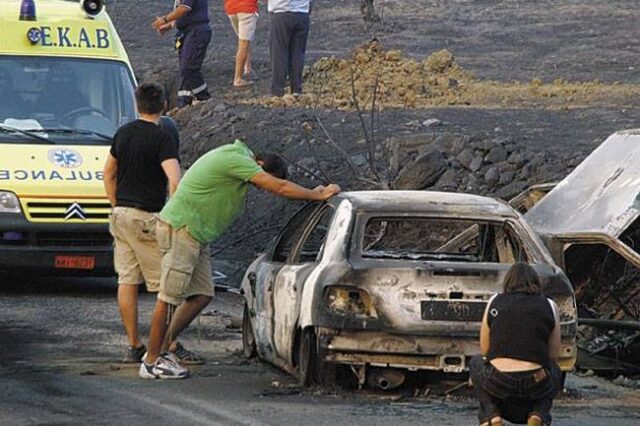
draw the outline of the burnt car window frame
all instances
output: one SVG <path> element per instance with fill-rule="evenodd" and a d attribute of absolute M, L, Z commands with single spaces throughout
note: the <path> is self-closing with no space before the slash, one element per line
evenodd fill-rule
<path fill-rule="evenodd" d="M 327 235 L 335 216 L 336 210 L 331 204 L 325 203 L 313 214 L 297 243 L 291 251 L 285 263 L 288 265 L 297 265 L 305 263 L 310 263 L 317 262 L 322 255 L 325 245 Z M 304 246 L 308 239 L 319 224 L 323 217 L 323 215 L 328 211 L 332 212 L 329 224 L 327 228 L 327 233 L 324 237 L 323 242 L 319 249 L 315 260 L 300 262 L 300 255 Z"/>
<path fill-rule="evenodd" d="M 288 219 L 286 223 L 279 232 L 275 239 L 271 249 L 268 253 L 269 262 L 276 263 L 285 264 L 295 249 L 300 239 L 298 237 L 298 242 L 294 241 L 288 254 L 281 260 L 278 257 L 276 260 L 276 255 L 281 246 L 283 240 L 290 238 L 294 238 L 296 231 L 302 228 L 302 231 L 300 235 L 303 235 L 310 220 L 314 218 L 315 214 L 326 203 L 319 201 L 312 201 L 306 203 L 302 206 Z M 295 223 L 298 219 L 301 222 Z"/>
<path fill-rule="evenodd" d="M 510 229 L 511 233 L 518 238 L 518 245 L 524 252 L 530 263 L 547 263 L 544 255 L 531 246 L 531 242 L 518 235 L 523 234 L 530 237 L 524 228 L 515 220 L 508 218 L 503 218 L 499 220 L 484 217 L 468 216 L 457 218 L 453 218 L 449 215 L 409 213 L 397 212 L 385 212 L 383 215 L 375 212 L 360 212 L 356 214 L 356 221 L 353 233 L 352 231 L 350 248 L 348 251 L 350 259 L 366 261 L 394 261 L 399 259 L 385 258 L 378 258 L 362 256 L 364 237 L 364 232 L 367 222 L 373 218 L 391 218 L 396 219 L 407 218 L 443 220 L 449 219 L 451 220 L 472 221 L 499 224 L 503 224 Z M 426 260 L 420 260 L 402 259 L 402 261 L 417 262 L 470 263 L 465 261 L 453 260 L 440 260 L 434 259 Z M 494 263 L 501 264 L 501 262 L 470 262 L 473 263 Z"/>

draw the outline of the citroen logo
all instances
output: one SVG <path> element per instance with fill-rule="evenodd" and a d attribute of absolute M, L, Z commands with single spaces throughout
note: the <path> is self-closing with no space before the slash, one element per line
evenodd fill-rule
<path fill-rule="evenodd" d="M 82 220 L 86 220 L 85 214 L 86 214 L 83 208 L 76 202 L 75 202 L 69 206 L 65 212 L 65 220 L 68 220 L 73 218 L 77 218 Z"/>

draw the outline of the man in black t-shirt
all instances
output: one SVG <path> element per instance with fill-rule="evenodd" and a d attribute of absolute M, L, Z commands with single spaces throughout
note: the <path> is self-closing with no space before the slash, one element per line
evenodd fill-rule
<path fill-rule="evenodd" d="M 139 338 L 137 313 L 138 286 L 145 282 L 148 291 L 156 293 L 159 289 L 162 254 L 157 245 L 155 235 L 155 213 L 159 212 L 165 204 L 168 189 L 170 196 L 176 190 L 180 176 L 177 141 L 170 132 L 160 126 L 161 115 L 167 104 L 162 87 L 156 84 L 141 84 L 135 94 L 140 118 L 119 128 L 113 138 L 111 149 L 104 168 L 104 183 L 107 195 L 113 209 L 110 221 L 110 230 L 114 238 L 114 263 L 118 278 L 118 302 L 121 316 L 130 344 L 126 352 L 123 362 L 139 363 L 146 350 Z"/>

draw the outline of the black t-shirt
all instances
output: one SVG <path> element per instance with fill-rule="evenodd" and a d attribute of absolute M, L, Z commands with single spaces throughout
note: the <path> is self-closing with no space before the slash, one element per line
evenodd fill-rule
<path fill-rule="evenodd" d="M 118 161 L 116 193 L 116 206 L 123 207 L 131 207 L 150 212 L 157 212 L 161 210 L 166 200 L 167 188 L 167 178 L 161 166 L 162 161 L 174 158 L 178 160 L 178 152 L 177 143 L 168 132 L 162 129 L 156 124 L 142 120 L 136 120 L 119 128 L 113 138 L 110 154 Z"/>
<path fill-rule="evenodd" d="M 490 303 L 487 319 L 490 330 L 490 346 L 487 356 L 488 360 L 504 357 L 537 363 L 545 367 L 549 367 L 551 363 L 548 342 L 551 333 L 555 326 L 555 316 L 549 301 L 546 297 L 521 293 L 498 294 Z"/>

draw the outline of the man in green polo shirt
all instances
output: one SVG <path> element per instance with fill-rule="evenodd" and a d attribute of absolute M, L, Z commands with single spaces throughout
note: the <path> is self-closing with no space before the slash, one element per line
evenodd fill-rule
<path fill-rule="evenodd" d="M 159 248 L 164 251 L 158 300 L 153 313 L 147 354 L 140 366 L 139 377 L 144 378 L 165 378 L 178 379 L 187 377 L 189 373 L 171 353 L 167 353 L 168 345 L 200 313 L 213 297 L 213 286 L 208 245 L 223 233 L 243 209 L 249 183 L 280 196 L 292 199 L 311 200 L 325 200 L 341 191 L 335 184 L 308 189 L 286 180 L 286 164 L 278 155 L 266 153 L 255 156 L 243 142 L 236 140 L 235 143 L 222 146 L 209 152 L 197 160 L 185 174 L 173 196 L 161 211 L 156 233 Z M 167 313 L 177 306 L 170 325 L 167 330 Z"/>

